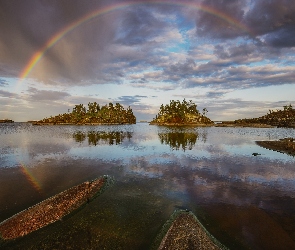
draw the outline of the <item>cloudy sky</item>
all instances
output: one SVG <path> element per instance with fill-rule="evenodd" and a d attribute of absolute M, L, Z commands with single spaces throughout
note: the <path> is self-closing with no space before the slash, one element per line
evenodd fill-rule
<path fill-rule="evenodd" d="M 119 102 L 126 108 L 130 105 L 139 120 L 151 120 L 158 112 L 159 106 L 173 100 L 193 100 L 201 111 L 205 106 L 209 111 L 207 115 L 213 120 L 229 120 L 250 117 L 256 117 L 266 114 L 269 109 L 280 109 L 287 104 L 295 104 L 295 0 L 220 0 L 160 1 L 90 0 L 86 1 L 76 0 L 0 0 L 0 119 L 8 118 L 17 121 L 24 121 L 42 118 L 67 112 L 77 104 L 95 101 L 103 105 L 112 102 Z"/>

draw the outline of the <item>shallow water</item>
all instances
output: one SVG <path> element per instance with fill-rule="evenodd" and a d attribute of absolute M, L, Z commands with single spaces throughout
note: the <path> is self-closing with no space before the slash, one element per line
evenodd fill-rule
<path fill-rule="evenodd" d="M 16 213 L 72 186 L 103 175 L 111 175 L 116 182 L 100 196 L 81 210 L 67 218 L 13 242 L 4 243 L 3 249 L 53 249 L 149 249 L 161 227 L 176 208 L 186 208 L 193 211 L 212 235 L 231 249 L 295 249 L 295 157 L 262 148 L 255 144 L 255 140 L 276 140 L 286 137 L 294 137 L 294 129 L 274 128 L 200 128 L 184 127 L 174 128 L 153 126 L 143 123 L 132 125 L 108 126 L 34 126 L 26 123 L 0 124 L 0 222 Z M 251 156 L 256 151 L 260 156 Z"/>

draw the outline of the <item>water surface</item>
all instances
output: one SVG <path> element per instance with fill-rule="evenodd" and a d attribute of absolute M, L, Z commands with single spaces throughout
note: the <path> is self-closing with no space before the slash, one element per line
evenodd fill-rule
<path fill-rule="evenodd" d="M 51 249 L 149 249 L 161 227 L 176 208 L 186 208 L 194 212 L 211 234 L 231 249 L 295 249 L 295 159 L 291 156 L 262 148 L 255 144 L 255 140 L 276 140 L 286 137 L 294 137 L 294 130 L 281 128 L 225 128 L 159 127 L 141 123 L 133 125 L 107 126 L 33 126 L 27 123 L 0 124 L 0 222 L 16 213 L 72 186 L 103 175 L 111 175 L 115 181 L 114 185 L 80 211 L 70 217 L 35 232 L 18 240 L 8 243 L 4 247 L 8 249 L 34 248 Z M 252 156 L 254 152 L 262 154 L 258 156 Z"/>

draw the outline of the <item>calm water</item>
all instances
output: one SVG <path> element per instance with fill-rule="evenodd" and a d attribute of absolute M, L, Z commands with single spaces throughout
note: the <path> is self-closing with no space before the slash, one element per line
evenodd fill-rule
<path fill-rule="evenodd" d="M 34 126 L 24 123 L 0 124 L 0 222 L 20 211 L 79 183 L 104 175 L 111 175 L 116 182 L 94 201 L 72 216 L 35 232 L 18 240 L 5 244 L 2 249 L 149 249 L 160 229 L 176 208 L 187 208 L 194 212 L 210 232 L 220 241 L 231 249 L 295 249 L 295 158 L 287 155 L 262 148 L 255 144 L 255 140 L 275 140 L 286 137 L 295 137 L 294 129 L 232 128 L 175 128 L 152 126 L 143 123 L 134 125 L 122 126 Z M 260 156 L 251 156 L 256 151 Z"/>

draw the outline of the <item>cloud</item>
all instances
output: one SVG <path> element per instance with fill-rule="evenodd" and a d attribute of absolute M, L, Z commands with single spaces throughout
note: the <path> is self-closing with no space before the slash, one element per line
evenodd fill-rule
<path fill-rule="evenodd" d="M 20 75 L 21 70 L 25 67 L 32 56 L 39 49 L 58 32 L 88 13 L 102 6 L 104 1 L 84 3 L 74 0 L 70 5 L 64 1 L 41 1 L 30 0 L 17 4 L 10 1 L 1 1 L 1 9 L 6 11 L 1 12 L 0 23 L 0 28 L 2 32 L 0 43 L 0 58 L 3 65 L 0 69 L 5 67 L 6 71 L 11 68 L 18 70 L 16 71 L 10 70 L 10 76 L 13 77 Z M 46 53 L 31 73 L 30 77 L 35 77 L 40 80 L 46 81 L 49 79 L 64 78 L 72 80 L 72 83 L 80 81 L 88 76 L 92 79 L 100 76 L 93 66 L 105 60 L 103 52 L 105 48 L 113 38 L 114 27 L 116 16 L 111 14 L 99 17 L 90 22 L 86 25 L 82 25 L 66 35 L 50 49 Z M 2 70 L 2 74 L 6 73 Z"/>
<path fill-rule="evenodd" d="M 18 96 L 18 95 L 12 92 L 1 90 L 0 91 L 0 96 L 10 98 L 14 98 Z"/>
<path fill-rule="evenodd" d="M 295 23 L 295 21 L 293 26 L 285 27 L 273 32 L 267 34 L 264 38 L 267 44 L 273 47 L 279 47 L 277 48 L 286 47 L 295 47 L 295 26 L 294 28 Z"/>
<path fill-rule="evenodd" d="M 0 87 L 8 86 L 8 82 L 4 79 L 1 79 L 0 77 Z"/>
<path fill-rule="evenodd" d="M 151 40 L 155 38 L 158 34 L 162 30 L 167 28 L 167 22 L 162 21 L 158 18 L 151 12 L 149 8 L 142 7 L 138 7 L 131 10 L 127 11 L 122 19 L 119 27 L 120 31 L 117 36 L 119 37 L 114 41 L 119 44 L 129 45 L 136 45 L 144 43 Z"/>
<path fill-rule="evenodd" d="M 198 11 L 196 18 L 196 34 L 199 36 L 205 36 L 213 38 L 227 39 L 236 37 L 241 36 L 248 36 L 247 30 L 244 30 L 239 27 L 239 23 L 243 23 L 244 14 L 244 10 L 247 1 L 241 0 L 234 0 L 230 1 L 224 0 L 207 0 L 202 2 L 203 4 L 215 10 L 216 13 L 222 13 L 221 15 L 226 17 L 224 19 L 220 18 L 220 14 L 214 15 L 208 12 Z M 237 20 L 229 23 L 226 19 Z"/>
<path fill-rule="evenodd" d="M 270 1 L 258 0 L 252 2 L 250 10 L 247 13 L 245 17 L 248 23 L 255 31 L 257 33 L 261 35 L 277 29 L 277 30 L 290 25 L 294 24 L 295 19 L 294 15 L 295 5 L 294 1 L 285 0 L 279 1 L 281 2 L 275 1 Z"/>
<path fill-rule="evenodd" d="M 33 87 L 29 87 L 27 91 L 28 92 L 30 97 L 29 97 L 31 101 L 53 101 L 64 100 L 64 98 L 69 97 L 70 97 L 70 94 L 66 92 L 49 90 L 39 90 Z"/>
<path fill-rule="evenodd" d="M 70 5 L 66 0 L 54 1 L 44 1 L 30 0 L 16 4 L 12 1 L 4 0 L 0 2 L 0 20 L 0 84 L 2 101 L 11 98 L 19 98 L 32 107 L 38 103 L 66 106 L 93 101 L 107 103 L 114 100 L 132 107 L 139 114 L 149 114 L 155 110 L 154 106 L 145 104 L 145 94 L 161 96 L 166 100 L 176 95 L 183 96 L 201 92 L 199 97 L 205 99 L 224 100 L 226 91 L 283 84 L 294 84 L 295 2 L 290 0 L 272 1 L 256 0 L 191 0 L 190 4 L 199 3 L 212 9 L 211 13 L 198 9 L 185 7 L 178 3 L 167 1 L 163 4 L 155 4 L 146 2 L 129 5 L 130 1 L 119 0 L 109 1 L 105 0 L 84 2 L 72 0 Z M 119 3 L 126 6 L 96 17 L 76 27 L 66 34 L 45 53 L 27 77 L 26 81 L 30 87 L 20 95 L 9 92 L 17 81 L 22 71 L 34 54 L 52 37 L 84 16 L 96 10 L 101 10 L 105 7 L 115 6 Z M 135 91 L 120 97 L 120 93 L 106 91 L 98 100 L 86 93 L 91 88 L 99 91 L 100 86 L 104 91 L 109 85 L 118 85 L 118 92 L 126 86 Z M 72 96 L 74 86 L 85 87 L 85 93 Z M 230 105 L 226 108 L 232 109 Z"/>
<path fill-rule="evenodd" d="M 146 98 L 148 98 L 148 96 L 134 95 L 136 96 L 121 96 L 117 98 L 118 102 L 123 104 L 124 105 L 128 106 L 132 105 L 135 105 L 141 101 L 141 99 Z"/>

